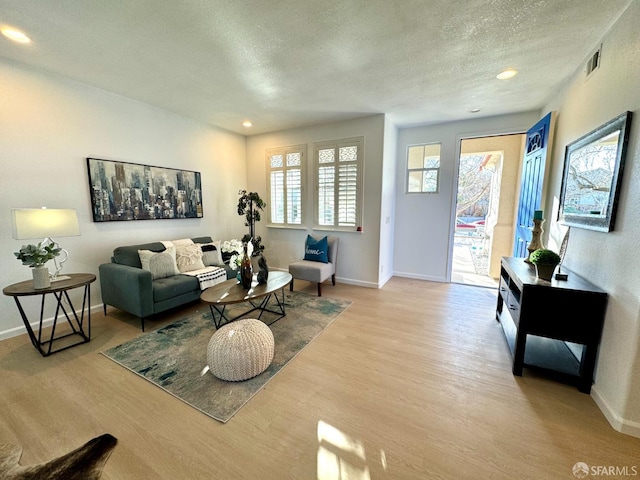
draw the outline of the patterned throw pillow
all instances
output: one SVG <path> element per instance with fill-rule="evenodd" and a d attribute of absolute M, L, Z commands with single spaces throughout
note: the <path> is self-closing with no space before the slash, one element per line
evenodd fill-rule
<path fill-rule="evenodd" d="M 164 252 L 155 252 L 148 250 L 138 250 L 138 252 L 143 269 L 151 272 L 153 279 L 166 278 L 180 273 L 176 263 L 176 250 L 175 246 L 166 248 Z"/>
<path fill-rule="evenodd" d="M 180 244 L 176 246 L 176 263 L 179 270 L 182 273 L 206 268 L 203 262 L 203 252 L 199 245 L 194 243 L 189 244 Z"/>
<path fill-rule="evenodd" d="M 316 261 L 319 262 L 328 263 L 328 240 L 326 236 L 319 240 L 314 239 L 311 235 L 308 235 L 305 246 L 305 253 L 304 260 Z"/>
<path fill-rule="evenodd" d="M 203 262 L 205 266 L 218 266 L 224 263 L 221 253 L 221 243 L 220 239 L 210 243 L 203 244 L 199 244 L 203 254 Z"/>

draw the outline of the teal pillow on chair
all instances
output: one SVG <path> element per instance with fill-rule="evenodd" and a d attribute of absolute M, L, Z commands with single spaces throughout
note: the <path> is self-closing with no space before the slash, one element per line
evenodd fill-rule
<path fill-rule="evenodd" d="M 308 235 L 306 240 L 305 249 L 305 253 L 304 260 L 315 261 L 319 262 L 328 263 L 328 240 L 326 236 L 319 240 L 314 239 L 311 235 Z"/>

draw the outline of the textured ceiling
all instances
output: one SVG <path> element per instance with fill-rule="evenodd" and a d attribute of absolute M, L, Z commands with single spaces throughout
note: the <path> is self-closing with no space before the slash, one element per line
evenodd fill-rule
<path fill-rule="evenodd" d="M 386 112 L 399 125 L 452 121 L 472 117 L 471 108 L 481 108 L 477 116 L 488 116 L 540 108 L 595 48 L 607 30 L 633 0 L 144 0 L 0 0 L 0 24 L 21 29 L 34 40 L 29 46 L 14 44 L 0 36 L 0 55 L 217 126 L 248 135 Z M 495 74 L 507 67 L 519 68 L 520 74 L 510 81 L 498 81 Z M 246 118 L 255 124 L 250 130 L 240 126 Z"/>

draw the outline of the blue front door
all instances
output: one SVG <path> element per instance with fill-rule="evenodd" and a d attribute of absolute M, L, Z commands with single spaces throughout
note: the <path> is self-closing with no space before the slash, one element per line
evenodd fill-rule
<path fill-rule="evenodd" d="M 513 256 L 518 257 L 528 257 L 527 246 L 531 239 L 531 233 L 533 226 L 533 220 L 534 211 L 541 209 L 542 194 L 545 169 L 548 154 L 550 153 L 549 142 L 552 141 L 551 132 L 555 118 L 554 112 L 552 111 L 527 131 L 519 201 L 515 234 Z"/>

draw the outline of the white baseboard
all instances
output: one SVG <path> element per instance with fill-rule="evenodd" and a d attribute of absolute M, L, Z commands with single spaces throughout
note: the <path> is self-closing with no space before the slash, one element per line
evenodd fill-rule
<path fill-rule="evenodd" d="M 595 385 L 591 389 L 591 395 L 597 405 L 604 415 L 607 420 L 614 429 L 619 432 L 625 434 L 638 438 L 640 438 L 640 423 L 628 420 L 620 416 L 614 411 Z"/>
<path fill-rule="evenodd" d="M 381 288 L 394 276 L 392 272 L 391 271 L 388 275 L 380 279 L 377 286 L 379 288 Z"/>
<path fill-rule="evenodd" d="M 436 277 L 432 276 L 415 274 L 411 273 L 404 272 L 400 272 L 394 271 L 393 276 L 413 279 L 420 280 L 431 281 L 435 282 L 446 283 L 447 279 L 443 277 Z"/>
<path fill-rule="evenodd" d="M 6 330 L 0 331 L 0 341 L 4 340 L 25 334 L 27 334 L 27 329 L 23 324 L 22 326 L 11 328 Z M 53 322 L 53 317 L 51 317 L 43 320 L 43 329 L 51 326 Z M 99 311 L 102 311 L 104 305 L 101 304 L 91 307 L 91 314 L 94 314 Z M 36 331 L 39 329 L 39 320 L 34 322 L 30 322 L 32 328 Z M 62 314 L 62 319 L 59 315 L 58 322 L 64 321 L 64 314 Z M 82 313 L 78 310 L 76 310 L 76 313 L 79 317 Z"/>
<path fill-rule="evenodd" d="M 26 327 L 22 326 L 20 327 L 16 327 L 2 331 L 0 331 L 0 341 L 15 337 L 27 333 Z M 51 324 L 51 320 L 49 320 L 47 326 Z M 37 324 L 32 326 L 33 328 L 37 328 Z"/>
<path fill-rule="evenodd" d="M 377 283 L 352 279 L 341 277 L 336 277 L 336 284 L 341 283 L 345 284 L 358 286 L 377 289 L 378 287 Z"/>
<path fill-rule="evenodd" d="M 374 282 L 364 281 L 342 277 L 336 276 L 336 283 L 340 283 L 364 287 L 369 288 L 379 288 L 378 284 Z M 278 267 L 272 268 L 270 267 L 271 270 L 281 271 L 288 272 L 288 269 L 282 268 L 276 268 Z"/>

